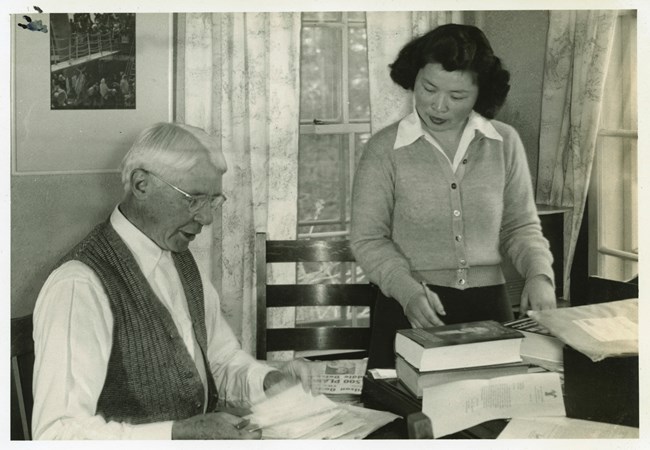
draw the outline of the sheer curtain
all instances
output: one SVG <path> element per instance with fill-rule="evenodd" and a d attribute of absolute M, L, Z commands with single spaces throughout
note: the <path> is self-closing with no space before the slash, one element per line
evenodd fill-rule
<path fill-rule="evenodd" d="M 410 91 L 406 91 L 394 83 L 390 77 L 388 65 L 394 61 L 402 47 L 415 37 L 423 34 L 440 25 L 448 23 L 463 23 L 462 11 L 425 11 L 423 12 L 366 12 L 367 25 L 371 121 L 371 132 L 375 133 L 411 112 L 413 105 Z"/>
<path fill-rule="evenodd" d="M 572 207 L 573 213 L 565 228 L 564 235 L 570 238 L 565 246 L 564 295 L 568 296 L 570 285 L 570 271 L 586 200 L 595 148 L 607 65 L 612 46 L 617 10 L 576 11 L 551 11 L 544 70 L 537 191 L 537 202 L 545 205 Z"/>
<path fill-rule="evenodd" d="M 292 239 L 296 237 L 297 217 L 297 174 L 299 123 L 300 13 L 217 13 L 179 14 L 177 18 L 176 99 L 176 120 L 203 128 L 221 139 L 221 146 L 229 166 L 223 181 L 223 189 L 228 199 L 212 226 L 208 227 L 193 244 L 192 249 L 199 263 L 211 273 L 213 282 L 220 292 L 223 312 L 247 352 L 254 353 L 255 334 L 254 236 L 256 231 L 267 231 L 273 239 Z"/>

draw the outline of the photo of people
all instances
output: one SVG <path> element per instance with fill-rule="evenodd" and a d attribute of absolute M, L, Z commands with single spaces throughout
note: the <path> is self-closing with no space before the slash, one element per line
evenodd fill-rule
<path fill-rule="evenodd" d="M 135 13 L 76 13 L 74 14 L 51 14 L 50 52 L 51 68 L 51 109 L 135 109 L 136 104 L 135 87 L 136 68 L 135 49 Z"/>

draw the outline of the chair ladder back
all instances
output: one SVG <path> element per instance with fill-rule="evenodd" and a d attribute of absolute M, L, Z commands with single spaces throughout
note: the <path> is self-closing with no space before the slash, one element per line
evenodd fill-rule
<path fill-rule="evenodd" d="M 257 305 L 257 359 L 266 359 L 267 352 L 287 350 L 299 351 L 349 349 L 359 351 L 340 353 L 346 357 L 357 358 L 366 356 L 370 337 L 369 327 L 351 326 L 333 326 L 326 322 L 314 323 L 307 327 L 283 328 L 275 328 L 267 329 L 267 307 L 339 306 L 369 307 L 371 322 L 376 293 L 374 285 L 360 283 L 356 284 L 331 283 L 315 284 L 267 284 L 268 263 L 356 262 L 348 241 L 339 240 L 333 241 L 318 239 L 288 240 L 266 240 L 266 233 L 256 233 Z"/>
<path fill-rule="evenodd" d="M 256 294 L 257 298 L 256 305 L 256 316 L 257 320 L 256 327 L 256 357 L 261 360 L 265 360 L 267 351 L 267 339 L 266 335 L 267 327 L 267 291 L 266 287 L 267 273 L 266 246 L 266 233 L 256 233 L 255 241 L 256 273 Z"/>
<path fill-rule="evenodd" d="M 316 239 L 312 240 L 286 240 L 266 241 L 266 263 L 297 262 L 354 262 L 355 259 L 347 241 L 332 241 Z"/>

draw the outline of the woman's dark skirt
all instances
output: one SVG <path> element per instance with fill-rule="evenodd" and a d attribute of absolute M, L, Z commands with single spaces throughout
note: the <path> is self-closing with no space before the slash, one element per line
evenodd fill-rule
<path fill-rule="evenodd" d="M 486 320 L 495 320 L 499 322 L 504 322 L 513 319 L 513 312 L 507 297 L 504 285 L 497 285 L 460 290 L 453 288 L 429 285 L 430 289 L 438 295 L 446 311 L 446 316 L 440 316 L 444 324 L 450 324 Z M 395 368 L 394 340 L 398 329 L 412 328 L 400 304 L 392 298 L 386 297 L 379 291 L 373 314 L 371 329 L 371 340 L 369 352 L 368 369 L 375 368 Z"/>

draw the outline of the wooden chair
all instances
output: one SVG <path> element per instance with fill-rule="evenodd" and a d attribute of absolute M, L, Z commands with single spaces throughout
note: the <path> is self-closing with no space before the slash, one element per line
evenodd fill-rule
<path fill-rule="evenodd" d="M 339 241 L 312 239 L 296 240 L 266 240 L 266 233 L 256 233 L 257 305 L 257 359 L 267 359 L 267 352 L 288 350 L 301 351 L 318 350 L 320 355 L 312 359 L 349 359 L 367 357 L 370 339 L 370 327 L 346 327 L 321 326 L 286 328 L 267 328 L 267 307 L 325 306 L 365 306 L 370 308 L 370 324 L 376 295 L 376 286 L 369 284 L 283 284 L 271 285 L 267 284 L 267 263 L 355 262 L 348 241 Z M 353 352 L 341 352 L 341 350 L 356 350 Z"/>
<path fill-rule="evenodd" d="M 11 319 L 11 440 L 31 440 L 31 419 L 33 404 L 32 384 L 34 360 L 34 345 L 32 335 L 33 326 L 32 315 Z"/>

